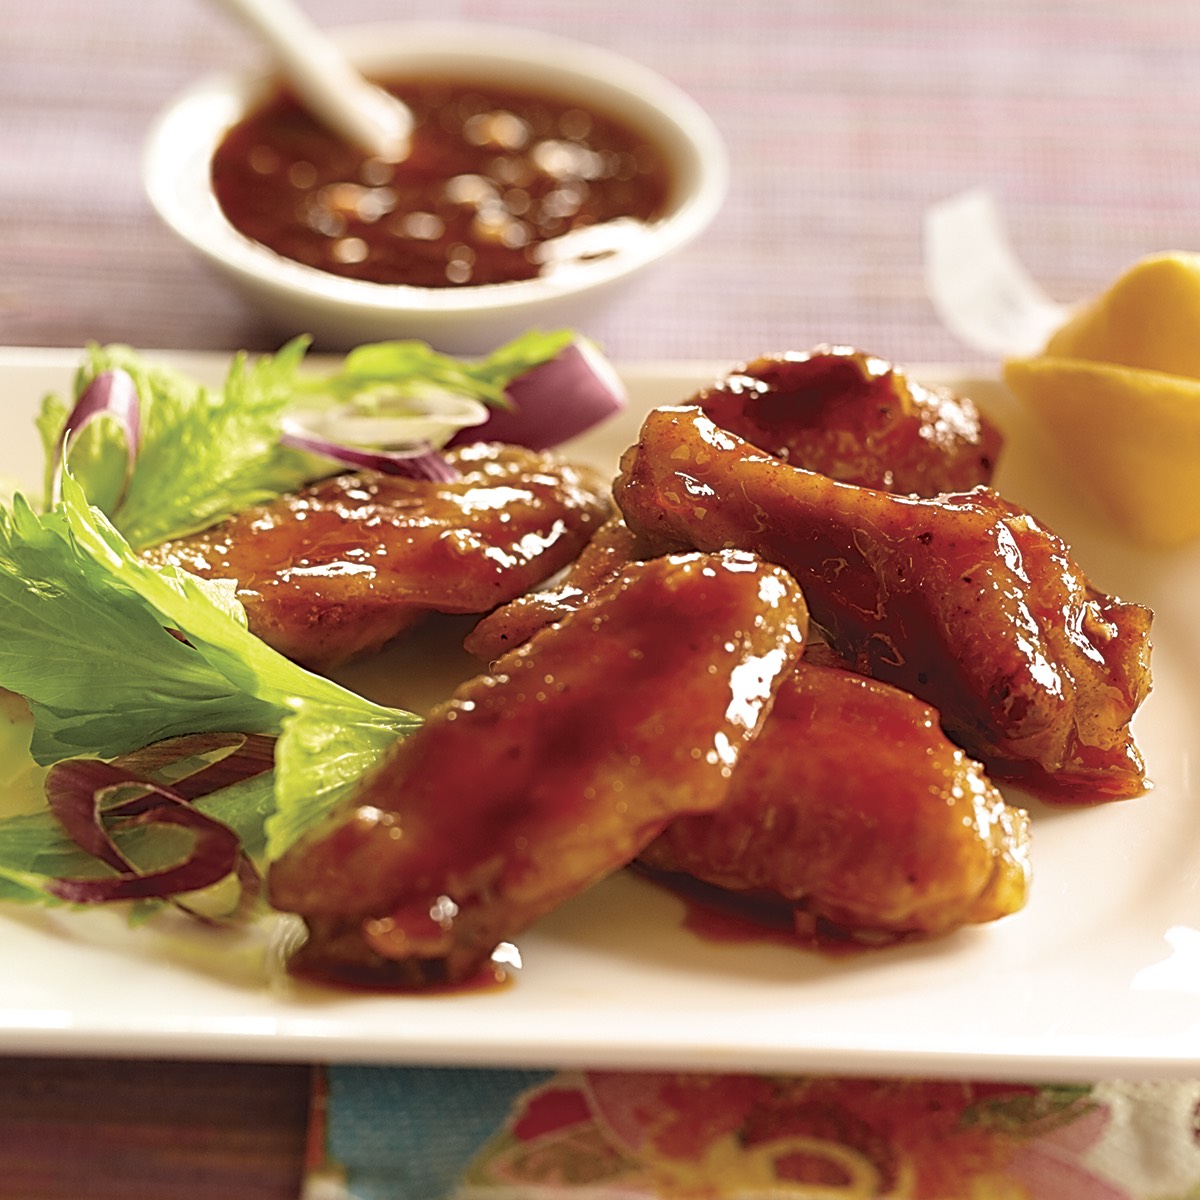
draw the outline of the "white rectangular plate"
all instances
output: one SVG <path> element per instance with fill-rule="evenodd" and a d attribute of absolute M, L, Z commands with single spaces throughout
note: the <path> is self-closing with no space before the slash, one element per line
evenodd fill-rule
<path fill-rule="evenodd" d="M 519 940 L 525 966 L 507 988 L 450 995 L 396 995 L 332 991 L 297 982 L 275 966 L 270 929 L 236 937 L 182 926 L 129 930 L 115 913 L 62 914 L 10 906 L 0 910 L 0 1052 L 438 1064 L 643 1067 L 960 1076 L 1049 1080 L 1182 1076 L 1200 1071 L 1200 731 L 1200 638 L 1192 615 L 1200 574 L 1200 550 L 1148 555 L 1117 542 L 1056 469 L 1053 451 L 997 383 L 945 367 L 913 374 L 958 386 L 991 412 L 1006 430 L 1008 443 L 997 485 L 1073 543 L 1077 558 L 1099 587 L 1155 607 L 1155 689 L 1135 724 L 1156 787 L 1143 798 L 1088 808 L 1054 809 L 1033 802 L 1035 885 L 1028 908 L 1013 917 L 940 940 L 833 959 L 783 945 L 711 942 L 686 931 L 682 903 L 639 878 L 615 877 L 566 906 Z M 31 479 L 41 462 L 31 417 L 44 391 L 66 392 L 80 355 L 69 351 L 0 350 L 0 473 Z M 613 466 L 648 406 L 681 401 L 722 369 L 705 363 L 627 368 L 631 413 L 578 445 L 579 454 Z M 448 632 L 347 676 L 368 690 L 380 690 L 380 667 L 401 672 L 402 684 L 384 689 L 395 703 L 424 706 L 467 667 Z M 174 360 L 209 379 L 221 378 L 227 360 L 193 353 Z"/>

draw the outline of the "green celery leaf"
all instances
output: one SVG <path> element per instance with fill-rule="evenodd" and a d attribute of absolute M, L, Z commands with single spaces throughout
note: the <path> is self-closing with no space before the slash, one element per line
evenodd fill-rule
<path fill-rule="evenodd" d="M 141 443 L 133 475 L 125 487 L 126 452 L 123 434 L 112 421 L 93 422 L 73 446 L 69 465 L 92 502 L 103 510 L 134 548 L 140 548 L 208 527 L 240 510 L 302 485 L 312 474 L 308 458 L 279 444 L 281 418 L 294 396 L 299 367 L 307 348 L 307 339 L 296 338 L 277 353 L 251 360 L 244 352 L 234 357 L 222 390 L 213 391 L 168 368 L 150 364 L 142 355 L 126 346 L 90 347 L 87 362 L 77 375 L 75 393 L 78 397 L 93 377 L 107 370 L 122 368 L 134 378 L 141 405 Z M 52 463 L 69 410 L 54 396 L 44 398 L 38 424 L 48 464 Z"/>
<path fill-rule="evenodd" d="M 272 861 L 288 849 L 303 833 L 321 820 L 385 755 L 396 742 L 396 728 L 388 722 L 339 705 L 318 701 L 301 701 L 286 722 L 276 749 L 276 811 L 267 819 L 267 858 Z"/>
<path fill-rule="evenodd" d="M 232 829 L 238 836 L 244 850 L 251 858 L 262 859 L 266 850 L 266 823 L 275 809 L 275 771 L 267 771 L 194 800 L 194 807 Z"/>
<path fill-rule="evenodd" d="M 0 510 L 0 685 L 25 697 L 36 720 L 30 753 L 42 765 L 84 753 L 110 757 L 177 733 L 243 728 L 247 731 L 273 730 L 284 716 L 281 705 L 244 692 L 163 627 L 163 622 L 128 582 L 79 552 L 62 511 L 38 518 L 19 494 L 10 510 Z"/>
<path fill-rule="evenodd" d="M 565 330 L 551 333 L 528 331 L 481 360 L 461 360 L 438 353 L 423 342 L 407 340 L 375 343 L 358 347 L 347 354 L 340 369 L 329 375 L 302 379 L 299 390 L 344 401 L 365 390 L 382 385 L 399 392 L 438 389 L 473 398 L 496 407 L 509 407 L 504 390 L 513 379 L 535 366 L 554 358 L 576 339 L 574 333 Z"/>
<path fill-rule="evenodd" d="M 47 811 L 8 818 L 0 823 L 0 901 L 36 902 L 43 904 L 58 904 L 63 903 L 43 890 L 43 882 L 55 877 L 93 875 L 99 873 L 97 860 L 78 849 L 63 831 L 51 813 Z"/>

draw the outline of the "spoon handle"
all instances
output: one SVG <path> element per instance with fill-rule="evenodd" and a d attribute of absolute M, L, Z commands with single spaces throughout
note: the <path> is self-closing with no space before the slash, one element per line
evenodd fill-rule
<path fill-rule="evenodd" d="M 413 124 L 410 111 L 402 102 L 364 78 L 320 29 L 290 0 L 219 0 L 225 8 L 250 26 L 276 54 L 302 102 L 328 127 L 369 154 L 392 162 L 405 158 Z"/>

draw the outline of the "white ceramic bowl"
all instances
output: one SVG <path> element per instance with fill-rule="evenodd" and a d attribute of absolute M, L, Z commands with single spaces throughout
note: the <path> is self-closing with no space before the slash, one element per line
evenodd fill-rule
<path fill-rule="evenodd" d="M 627 282 L 701 234 L 718 211 L 728 187 L 728 163 L 724 143 L 709 116 L 680 89 L 639 64 L 599 48 L 539 32 L 472 23 L 353 25 L 332 34 L 360 70 L 372 77 L 444 74 L 547 91 L 603 109 L 640 127 L 661 145 L 675 182 L 668 212 L 628 249 L 561 274 L 509 283 L 447 288 L 386 285 L 339 277 L 286 259 L 236 231 L 217 206 L 210 183 L 210 159 L 225 133 L 264 97 L 271 81 L 265 74 L 233 74 L 204 78 L 181 94 L 155 121 L 142 159 L 144 183 L 150 201 L 166 224 L 224 274 L 280 334 L 312 333 L 319 346 L 333 350 L 390 338 L 419 338 L 449 353 L 482 354 L 526 329 L 572 327 L 586 332 L 589 318 L 613 300 Z"/>

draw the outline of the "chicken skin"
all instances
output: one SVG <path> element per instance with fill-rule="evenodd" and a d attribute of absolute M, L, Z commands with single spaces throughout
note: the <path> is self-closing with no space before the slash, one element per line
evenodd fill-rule
<path fill-rule="evenodd" d="M 591 596 L 587 604 L 498 661 L 491 672 L 466 683 L 416 733 L 402 741 L 341 808 L 274 862 L 267 881 L 273 906 L 302 915 L 311 935 L 295 965 L 329 975 L 412 985 L 470 978 L 485 964 L 497 945 L 599 878 L 629 863 L 676 815 L 711 811 L 723 803 L 736 762 L 764 723 L 776 687 L 802 653 L 808 610 L 788 573 L 737 552 L 727 554 L 670 556 L 628 566 Z"/>
<path fill-rule="evenodd" d="M 679 816 L 641 853 L 640 862 L 659 871 L 682 873 L 724 889 L 779 899 L 793 905 L 798 933 L 832 924 L 842 935 L 876 938 L 942 934 L 966 924 L 988 922 L 1021 909 L 1029 886 L 1029 822 L 1025 812 L 1007 804 L 979 765 L 945 739 L 933 710 L 901 690 L 836 667 L 812 662 L 807 655 L 784 679 L 762 733 L 740 758 L 725 804 L 711 814 Z"/>
<path fill-rule="evenodd" d="M 692 407 L 656 410 L 647 416 L 638 442 L 626 452 L 614 492 L 628 526 L 640 536 L 707 550 L 741 547 L 783 566 L 800 581 L 816 624 L 856 670 L 907 690 L 936 708 L 948 735 L 999 778 L 1013 780 L 1058 799 L 1082 803 L 1137 794 L 1145 788 L 1144 764 L 1133 740 L 1129 722 L 1149 689 L 1149 610 L 1097 593 L 1082 575 L 1062 542 L 1025 512 L 985 488 L 923 500 L 850 485 L 790 465 L 755 449 Z"/>
<path fill-rule="evenodd" d="M 821 346 L 811 351 L 759 357 L 736 370 L 686 403 L 700 407 L 711 420 L 758 448 L 803 469 L 820 472 L 844 482 L 904 494 L 931 496 L 990 483 L 1002 444 L 1001 433 L 970 400 L 946 389 L 923 386 L 884 360 L 845 347 Z"/>
<path fill-rule="evenodd" d="M 461 476 L 449 483 L 364 472 L 339 475 L 313 484 L 299 492 L 247 510 L 209 530 L 157 546 L 144 555 L 151 562 L 172 564 L 204 578 L 236 580 L 251 631 L 281 652 L 312 669 L 325 670 L 378 648 L 430 612 L 484 613 L 535 586 L 571 562 L 612 508 L 607 483 L 593 472 L 520 447 L 476 444 L 446 453 Z"/>

